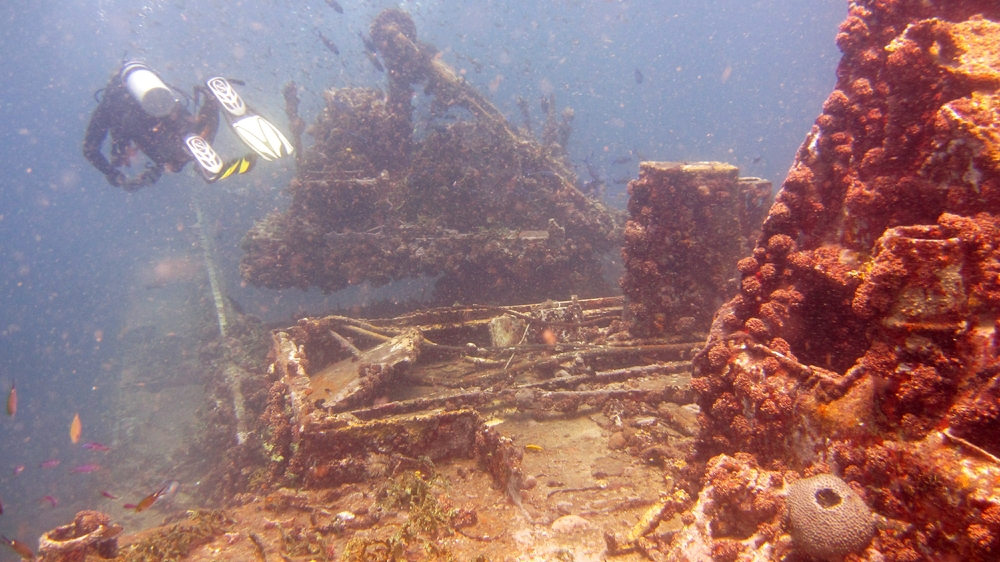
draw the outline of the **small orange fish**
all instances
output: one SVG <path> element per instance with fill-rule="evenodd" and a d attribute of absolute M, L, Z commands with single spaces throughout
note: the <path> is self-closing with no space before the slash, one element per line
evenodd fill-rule
<path fill-rule="evenodd" d="M 0 535 L 0 541 L 7 546 L 14 550 L 18 554 L 20 555 L 23 560 L 34 560 L 35 557 L 33 551 L 27 545 L 20 541 L 13 539 L 8 539 L 6 536 Z"/>
<path fill-rule="evenodd" d="M 70 437 L 73 444 L 78 443 L 80 439 L 82 432 L 82 423 L 80 419 L 79 414 L 77 413 L 71 423 L 70 428 Z"/>
<path fill-rule="evenodd" d="M 157 499 L 161 496 L 168 486 L 165 486 L 158 491 L 145 497 L 137 504 L 136 504 L 134 509 L 136 513 L 142 512 L 147 509 L 155 503 Z"/>
<path fill-rule="evenodd" d="M 12 383 L 12 386 L 8 397 L 7 404 L 7 412 L 10 417 L 15 416 L 17 409 L 17 400 L 16 383 Z"/>

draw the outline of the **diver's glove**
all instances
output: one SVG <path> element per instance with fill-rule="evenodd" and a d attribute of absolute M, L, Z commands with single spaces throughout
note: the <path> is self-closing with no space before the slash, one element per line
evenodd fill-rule
<path fill-rule="evenodd" d="M 115 169 L 105 175 L 107 180 L 112 186 L 119 187 L 125 187 L 128 181 L 127 177 L 124 173 L 117 169 Z"/>
<path fill-rule="evenodd" d="M 149 164 L 144 172 L 132 179 L 127 180 L 123 188 L 129 192 L 133 192 L 145 186 L 151 185 L 157 181 L 161 177 L 164 167 L 159 164 Z"/>
<path fill-rule="evenodd" d="M 143 185 L 151 185 L 159 180 L 164 170 L 164 165 L 160 164 L 147 164 L 146 169 L 139 177 L 144 183 Z"/>

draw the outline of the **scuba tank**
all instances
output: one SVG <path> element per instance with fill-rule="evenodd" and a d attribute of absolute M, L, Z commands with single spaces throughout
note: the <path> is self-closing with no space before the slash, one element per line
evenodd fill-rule
<path fill-rule="evenodd" d="M 138 61 L 129 61 L 124 64 L 119 74 L 121 81 L 132 96 L 141 106 L 145 112 L 155 117 L 164 117 L 170 114 L 174 107 L 179 101 L 169 87 L 145 63 Z"/>

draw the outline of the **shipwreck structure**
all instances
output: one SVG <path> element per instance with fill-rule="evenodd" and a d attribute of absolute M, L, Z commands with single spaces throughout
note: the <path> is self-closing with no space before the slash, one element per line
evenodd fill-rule
<path fill-rule="evenodd" d="M 726 200 L 766 199 L 764 183 L 740 181 L 726 165 L 647 163 L 632 186 L 622 297 L 552 299 L 531 305 L 472 305 L 435 308 L 392 319 L 308 318 L 270 333 L 270 352 L 253 388 L 267 385 L 265 406 L 228 462 L 229 486 L 239 489 L 222 512 L 189 511 L 187 520 L 115 541 L 123 559 L 238 559 L 397 560 L 611 559 L 683 562 L 996 560 L 1000 549 L 1000 138 L 1000 7 L 976 2 L 854 1 L 836 40 L 844 53 L 835 88 L 802 146 L 748 256 L 737 239 L 712 238 L 711 224 L 741 224 Z M 387 97 L 368 90 L 331 91 L 317 142 L 293 184 L 293 209 L 270 217 L 248 236 L 244 274 L 264 284 L 339 287 L 354 281 L 436 273 L 470 299 L 481 297 L 469 283 L 492 278 L 499 299 L 529 295 L 533 273 L 514 264 L 559 268 L 566 251 L 582 259 L 613 243 L 618 217 L 581 195 L 549 146 L 522 139 L 416 41 L 411 21 L 393 10 L 378 17 L 371 32 L 395 77 Z M 415 138 L 409 119 L 409 87 L 426 81 L 442 107 L 461 107 L 476 117 Z M 494 169 L 473 154 L 444 169 L 430 166 L 429 146 L 484 147 L 509 159 L 515 169 Z M 521 196 L 450 187 L 480 185 L 473 178 L 504 178 Z M 701 265 L 686 279 L 669 268 L 667 256 Z M 96 539 L 117 539 L 119 530 L 102 520 Z M 485 203 L 419 219 L 458 201 Z M 501 265 L 487 276 L 469 266 L 493 264 Z M 726 260 L 739 272 L 730 288 Z M 572 280 L 597 272 L 584 265 Z M 496 231 L 479 227 L 502 218 Z"/>
<path fill-rule="evenodd" d="M 828 560 L 995 560 L 1000 552 L 1000 367 L 997 351 L 1000 323 L 997 239 L 1000 234 L 1000 96 L 1000 9 L 991 3 L 854 2 L 836 40 L 843 52 L 836 83 L 771 208 L 752 256 L 739 261 L 740 293 L 718 310 L 707 346 L 694 362 L 702 428 L 691 473 L 692 503 L 684 512 L 685 527 L 657 550 L 665 560 L 777 560 L 791 552 Z M 857 504 L 854 493 L 875 513 L 857 509 L 835 526 L 825 514 L 788 529 L 784 514 L 809 509 L 828 512 L 840 505 Z M 818 475 L 835 484 L 812 486 L 810 494 L 788 492 L 800 478 Z"/>
<path fill-rule="evenodd" d="M 555 115 L 554 100 L 544 100 L 546 123 L 540 142 L 513 127 L 489 101 L 440 60 L 434 47 L 418 41 L 414 22 L 404 11 L 386 10 L 371 25 L 371 41 L 386 62 L 388 89 L 344 88 L 325 91 L 326 108 L 309 130 L 316 143 L 304 151 L 289 189 L 293 200 L 288 210 L 270 214 L 245 236 L 241 274 L 248 283 L 271 288 L 316 287 L 329 292 L 366 281 L 378 285 L 406 277 L 437 277 L 436 301 L 505 303 L 606 294 L 610 286 L 601 265 L 601 256 L 618 248 L 623 220 L 621 214 L 582 194 L 564 149 L 571 129 L 572 110 Z M 418 115 L 412 101 L 417 83 L 429 97 L 425 115 Z M 294 92 L 286 90 L 290 119 L 301 128 L 295 109 Z"/>

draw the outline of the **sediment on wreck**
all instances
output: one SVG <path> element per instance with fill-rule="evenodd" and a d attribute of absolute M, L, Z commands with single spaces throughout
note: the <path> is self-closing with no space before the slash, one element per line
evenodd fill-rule
<path fill-rule="evenodd" d="M 250 283 L 271 288 L 310 287 L 331 291 L 368 281 L 376 286 L 407 277 L 438 276 L 436 298 L 447 302 L 526 302 L 577 295 L 592 296 L 611 292 L 600 258 L 618 246 L 622 216 L 581 193 L 564 148 L 573 112 L 563 112 L 561 124 L 555 122 L 551 99 L 542 104 L 548 119 L 541 142 L 509 125 L 502 113 L 439 58 L 436 49 L 417 40 L 415 23 L 404 11 L 385 10 L 371 23 L 371 38 L 387 66 L 388 88 L 342 88 L 325 91 L 326 108 L 308 130 L 316 143 L 302 151 L 297 172 L 288 189 L 293 199 L 288 210 L 270 214 L 245 236 L 241 275 Z M 417 114 L 413 102 L 415 84 L 423 84 L 428 100 L 426 114 Z"/>
<path fill-rule="evenodd" d="M 675 536 L 668 559 L 685 560 L 685 552 L 703 551 L 721 559 L 776 559 L 793 548 L 778 510 L 756 520 L 756 527 L 732 533 L 721 527 L 694 524 L 721 491 L 732 491 L 732 475 L 760 467 L 786 483 L 815 474 L 834 473 L 856 490 L 881 522 L 871 543 L 853 553 L 860 560 L 996 559 L 1000 540 L 1000 442 L 998 331 L 1000 324 L 1000 158 L 1000 94 L 1000 7 L 990 3 L 853 2 L 836 41 L 843 52 L 834 89 L 801 148 L 769 214 L 751 257 L 739 260 L 740 290 L 717 314 L 707 346 L 695 361 L 702 427 L 690 480 L 703 494 L 687 516 L 689 524 Z M 732 467 L 719 472 L 721 457 Z"/>

